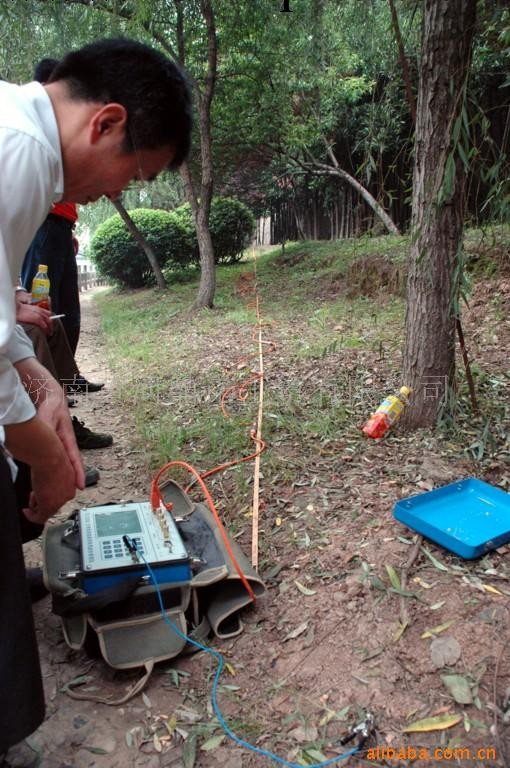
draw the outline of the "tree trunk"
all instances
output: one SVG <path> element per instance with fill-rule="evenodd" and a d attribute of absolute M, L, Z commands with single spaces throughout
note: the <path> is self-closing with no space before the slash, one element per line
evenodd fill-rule
<path fill-rule="evenodd" d="M 345 190 L 342 194 L 341 203 L 341 226 L 339 236 L 340 239 L 344 239 L 346 236 L 345 231 L 346 209 L 347 205 L 346 200 Z"/>
<path fill-rule="evenodd" d="M 187 199 L 191 206 L 196 230 L 201 267 L 199 289 L 194 304 L 195 308 L 213 308 L 216 283 L 216 277 L 214 251 L 208 223 L 212 193 L 212 189 L 206 206 L 207 200 L 198 203 L 190 171 L 189 165 L 186 161 L 180 168 L 180 175 L 183 182 Z"/>
<path fill-rule="evenodd" d="M 200 282 L 197 296 L 194 304 L 198 308 L 203 307 L 212 308 L 213 304 L 216 285 L 216 277 L 214 251 L 208 221 L 208 213 L 206 218 L 206 212 L 202 205 L 199 210 L 196 224 L 197 230 L 197 236 L 200 254 L 201 274 Z"/>
<path fill-rule="evenodd" d="M 133 221 L 124 207 L 120 200 L 113 200 L 111 201 L 126 225 L 129 231 L 138 243 L 146 255 L 152 269 L 155 275 L 158 288 L 164 290 L 166 287 L 166 283 L 155 254 L 153 250 Z"/>
<path fill-rule="evenodd" d="M 212 308 L 213 304 L 216 284 L 215 277 L 215 263 L 213 247 L 209 227 L 209 218 L 213 189 L 213 174 L 211 120 L 211 105 L 214 93 L 217 75 L 217 39 L 214 15 L 211 0 L 200 0 L 200 10 L 206 25 L 208 38 L 207 69 L 204 89 L 200 88 L 197 81 L 194 82 L 199 118 L 201 164 L 200 197 L 196 194 L 188 162 L 180 167 L 180 174 L 185 186 L 186 197 L 192 209 L 196 230 L 200 257 L 201 273 L 199 288 L 194 304 L 196 308 L 205 307 Z M 177 29 L 179 60 L 184 65 L 185 56 L 183 10 L 180 0 L 174 0 L 177 11 Z"/>
<path fill-rule="evenodd" d="M 453 124 L 462 107 L 469 66 L 477 0 L 425 0 L 416 129 L 414 174 L 413 178 L 412 243 L 409 260 L 407 291 L 406 332 L 403 366 L 403 383 L 414 390 L 411 405 L 405 416 L 405 423 L 411 427 L 435 425 L 440 400 L 452 382 L 455 371 L 455 315 L 453 310 L 457 297 L 457 287 L 453 282 L 458 250 L 462 247 L 464 208 L 464 169 L 451 140 Z M 449 167 L 455 161 L 454 174 L 447 177 L 445 172 L 450 155 Z"/>
<path fill-rule="evenodd" d="M 399 52 L 399 57 L 402 69 L 408 103 L 410 108 L 411 115 L 414 125 L 416 122 L 416 106 L 412 86 L 408 61 L 405 53 L 405 49 L 401 34 L 397 11 L 395 7 L 394 0 L 389 0 L 392 22 L 392 23 Z"/>
<path fill-rule="evenodd" d="M 299 215 L 299 211 L 297 203 L 292 203 L 292 209 L 294 216 L 296 227 L 298 234 L 298 239 L 304 241 L 307 239 L 304 227 L 304 218 Z M 286 235 L 283 239 L 289 239 Z"/>

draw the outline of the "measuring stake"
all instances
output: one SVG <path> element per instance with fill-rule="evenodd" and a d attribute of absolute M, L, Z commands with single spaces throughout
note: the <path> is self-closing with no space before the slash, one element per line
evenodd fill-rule
<path fill-rule="evenodd" d="M 260 451 L 255 458 L 253 492 L 252 542 L 252 556 L 251 560 L 253 568 L 258 572 L 258 538 L 259 516 L 259 497 L 260 475 L 260 458 L 261 456 Z M 262 337 L 262 328 L 259 309 L 259 298 L 257 292 L 256 297 L 256 310 L 258 326 L 259 368 L 259 403 L 256 432 L 257 441 L 261 441 L 263 409 L 264 381 L 264 367 Z M 255 276 L 256 274 L 256 257 L 255 259 Z"/>

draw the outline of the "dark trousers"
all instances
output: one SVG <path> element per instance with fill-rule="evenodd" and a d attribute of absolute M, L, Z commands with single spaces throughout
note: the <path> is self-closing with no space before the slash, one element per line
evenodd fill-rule
<path fill-rule="evenodd" d="M 38 651 L 34 628 L 31 604 L 25 576 L 22 542 L 40 534 L 41 528 L 21 518 L 18 505 L 26 504 L 30 490 L 30 476 L 28 467 L 22 465 L 15 489 L 5 456 L 0 452 L 0 619 L 0 754 L 33 732 L 43 722 L 45 710 Z M 17 490 L 19 494 L 19 504 L 16 495 Z"/>
<path fill-rule="evenodd" d="M 22 323 L 23 328 L 32 342 L 35 354 L 39 362 L 50 372 L 52 376 L 64 385 L 72 383 L 75 377 L 79 375 L 79 370 L 69 345 L 67 335 L 60 320 L 53 320 L 53 333 L 48 336 L 38 325 Z"/>
<path fill-rule="evenodd" d="M 66 314 L 62 320 L 73 355 L 75 354 L 79 338 L 80 328 L 80 307 L 77 266 L 72 239 L 72 222 L 60 216 L 49 214 L 37 232 L 25 257 L 21 274 L 22 283 L 27 291 L 31 291 L 32 281 L 40 264 L 46 264 L 48 268 L 48 275 L 50 282 L 50 292 L 53 314 Z"/>

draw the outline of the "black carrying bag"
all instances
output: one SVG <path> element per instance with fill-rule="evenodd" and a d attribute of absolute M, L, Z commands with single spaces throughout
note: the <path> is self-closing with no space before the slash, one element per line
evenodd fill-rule
<path fill-rule="evenodd" d="M 47 525 L 43 537 L 44 581 L 52 596 L 53 612 L 60 616 L 66 643 L 75 650 L 97 648 L 107 664 L 116 669 L 145 668 L 145 675 L 122 699 L 114 701 L 100 697 L 81 694 L 68 688 L 67 692 L 76 698 L 87 698 L 109 704 L 123 703 L 144 688 L 156 662 L 167 660 L 195 648 L 180 635 L 189 636 L 202 643 L 211 632 L 220 639 L 238 635 L 243 629 L 240 613 L 252 600 L 232 561 L 209 508 L 204 503 L 194 504 L 176 482 L 169 481 L 160 489 L 164 501 L 172 504 L 172 512 L 186 549 L 193 563 L 193 572 L 190 581 L 159 586 L 167 617 L 179 630 L 179 634 L 172 629 L 162 615 L 154 585 L 129 576 L 121 583 L 90 596 L 82 589 L 80 573 L 81 562 L 80 541 L 74 514 L 67 522 Z M 228 539 L 243 574 L 257 598 L 265 594 L 264 584 L 236 543 Z"/>

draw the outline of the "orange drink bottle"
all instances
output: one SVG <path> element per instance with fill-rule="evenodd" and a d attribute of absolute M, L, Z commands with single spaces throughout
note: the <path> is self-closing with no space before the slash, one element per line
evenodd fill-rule
<path fill-rule="evenodd" d="M 408 403 L 411 392 L 410 388 L 403 386 L 400 390 L 398 395 L 389 395 L 385 399 L 371 416 L 361 430 L 369 437 L 376 439 L 384 436 L 401 415 L 405 407 Z"/>
<path fill-rule="evenodd" d="M 46 308 L 50 307 L 48 302 L 50 289 L 50 283 L 47 270 L 48 270 L 48 265 L 40 264 L 32 282 L 31 293 L 31 304 L 45 307 Z"/>

